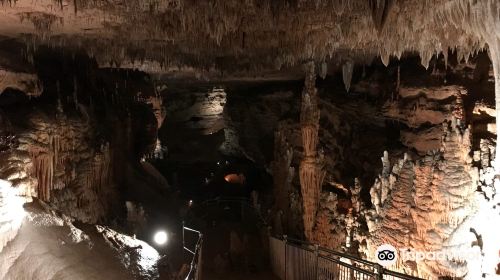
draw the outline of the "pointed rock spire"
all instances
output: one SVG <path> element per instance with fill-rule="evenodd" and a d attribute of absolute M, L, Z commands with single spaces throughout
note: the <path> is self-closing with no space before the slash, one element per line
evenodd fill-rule
<path fill-rule="evenodd" d="M 351 83 L 354 65 L 353 61 L 352 60 L 348 60 L 343 64 L 342 69 L 342 73 L 344 85 L 347 92 L 349 92 Z"/>

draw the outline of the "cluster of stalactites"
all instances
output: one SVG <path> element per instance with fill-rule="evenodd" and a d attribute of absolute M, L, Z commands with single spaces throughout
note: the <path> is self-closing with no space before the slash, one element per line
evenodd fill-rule
<path fill-rule="evenodd" d="M 128 1 L 122 5 L 106 5 L 101 1 L 75 1 L 79 9 L 93 9 L 97 14 L 91 19 L 92 25 L 103 26 L 100 35 L 110 33 L 121 39 L 105 44 L 90 44 L 86 49 L 104 48 L 100 55 L 119 64 L 134 60 L 133 56 L 146 52 L 149 60 L 169 64 L 180 63 L 179 50 L 191 46 L 189 55 L 184 62 L 213 64 L 215 57 L 239 57 L 243 54 L 253 57 L 252 64 L 270 61 L 279 68 L 283 65 L 294 65 L 309 58 L 318 61 L 328 61 L 343 52 L 357 57 L 363 54 L 379 55 L 386 66 L 391 56 L 400 57 L 406 51 L 415 51 L 420 53 L 423 65 L 427 67 L 432 56 L 442 52 L 446 57 L 449 48 L 456 49 L 464 59 L 487 44 L 491 47 L 500 36 L 499 3 L 495 0 L 474 1 L 468 0 L 446 1 L 442 0 L 410 1 L 379 0 L 375 1 L 321 0 L 296 1 L 296 6 L 286 1 L 247 1 L 242 5 L 241 1 L 216 0 L 212 1 L 153 0 L 147 1 Z M 65 9 L 31 13 L 20 18 L 32 20 L 36 29 L 46 32 L 54 23 L 68 18 L 68 13 L 78 21 L 79 15 L 74 15 L 73 9 Z M 48 41 L 49 45 L 62 38 L 64 44 L 86 45 L 87 38 L 83 36 L 72 39 L 55 36 Z M 67 27 L 61 24 L 62 32 Z M 138 48 L 142 51 L 131 51 Z"/>
<path fill-rule="evenodd" d="M 110 152 L 109 143 L 101 144 L 100 152 L 95 154 L 93 159 L 90 163 L 89 169 L 86 175 L 84 187 L 87 189 L 93 190 L 96 194 L 102 193 L 103 188 L 108 187 L 111 182 L 111 156 Z"/>
<path fill-rule="evenodd" d="M 62 160 L 59 155 L 63 148 L 60 144 L 59 136 L 49 135 L 48 148 L 46 149 L 38 147 L 31 147 L 29 151 L 31 155 L 33 163 L 33 175 L 38 179 L 37 190 L 37 195 L 39 199 L 46 201 L 50 200 L 52 190 L 57 187 L 54 183 L 54 175 L 57 165 L 62 164 Z"/>

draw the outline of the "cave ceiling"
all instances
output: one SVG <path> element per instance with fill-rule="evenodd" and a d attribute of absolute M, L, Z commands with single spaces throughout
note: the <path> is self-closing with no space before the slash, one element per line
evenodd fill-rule
<path fill-rule="evenodd" d="M 83 48 L 103 66 L 132 67 L 151 72 L 167 72 L 177 70 L 253 74 L 292 68 L 306 61 L 315 60 L 321 73 L 326 67 L 339 66 L 348 61 L 367 63 L 378 55 L 386 66 L 391 56 L 399 58 L 407 52 L 420 53 L 423 67 L 427 67 L 432 55 L 443 53 L 446 57 L 449 49 L 458 53 L 458 57 L 467 59 L 468 55 L 493 44 L 498 44 L 500 33 L 500 3 L 496 0 L 265 0 L 129 0 L 125 1 L 113 0 L 37 0 L 1 0 L 0 5 L 0 35 L 24 40 L 28 46 L 28 54 L 42 44 L 56 47 Z"/>

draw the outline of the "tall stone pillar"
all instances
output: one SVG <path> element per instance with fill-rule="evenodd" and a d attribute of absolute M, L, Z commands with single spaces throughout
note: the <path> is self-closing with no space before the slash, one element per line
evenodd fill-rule
<path fill-rule="evenodd" d="M 302 139 L 304 154 L 299 171 L 304 210 L 303 215 L 305 236 L 309 240 L 313 240 L 313 232 L 319 201 L 322 183 L 325 176 L 324 166 L 319 156 L 317 151 L 319 124 L 320 113 L 317 102 L 317 91 L 315 87 L 315 80 L 314 63 L 307 64 L 305 83 L 302 95 L 302 101 L 300 121 L 301 125 Z"/>
<path fill-rule="evenodd" d="M 500 140 L 500 135 L 499 131 L 500 123 L 500 39 L 495 38 L 489 43 L 490 57 L 492 61 L 493 66 L 495 89 L 495 94 L 496 116 L 496 129 L 497 139 L 495 157 L 495 170 L 496 174 L 500 174 L 500 150 L 499 146 Z"/>

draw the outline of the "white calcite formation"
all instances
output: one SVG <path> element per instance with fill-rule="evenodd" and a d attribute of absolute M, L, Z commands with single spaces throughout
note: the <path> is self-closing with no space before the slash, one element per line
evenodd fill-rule
<path fill-rule="evenodd" d="M 49 279 L 121 279 L 159 279 L 157 264 L 160 257 L 157 251 L 144 242 L 122 234 L 103 226 L 94 226 L 86 225 L 77 229 L 69 217 L 57 215 L 49 208 L 31 205 L 27 209 L 22 227 L 18 231 L 17 235 L 11 241 L 0 248 L 0 278 L 5 280 L 24 279 L 42 280 Z M 0 208 L 4 210 L 4 204 Z"/>
<path fill-rule="evenodd" d="M 476 198 L 476 189 L 479 171 L 471 166 L 472 159 L 469 155 L 471 148 L 470 130 L 461 128 L 454 119 L 443 124 L 443 135 L 440 149 L 415 160 L 406 157 L 391 165 L 387 154 L 383 157 L 384 169 L 370 191 L 373 207 L 365 212 L 369 232 L 365 239 L 367 247 L 363 249 L 367 258 L 375 258 L 375 249 L 382 244 L 391 244 L 397 248 L 409 248 L 415 251 L 426 252 L 445 252 L 450 253 L 473 248 L 474 235 L 461 233 L 470 230 L 468 220 L 479 210 Z M 455 256 L 455 259 L 399 261 L 395 268 L 404 272 L 426 278 L 437 279 L 438 276 L 448 276 L 465 277 L 471 271 L 468 266 L 473 259 L 466 260 L 466 256 Z"/>
<path fill-rule="evenodd" d="M 415 252 L 436 252 L 445 254 L 446 259 L 399 260 L 394 269 L 428 279 L 436 279 L 441 276 L 465 277 L 465 279 L 476 279 L 484 274 L 487 279 L 495 279 L 500 244 L 490 236 L 498 234 L 487 225 L 499 219 L 499 213 L 495 206 L 494 169 L 494 145 L 489 138 L 477 138 L 486 135 L 482 129 L 484 122 L 491 121 L 488 106 L 477 103 L 473 110 L 474 118 L 472 127 L 463 127 L 465 114 L 462 100 L 465 90 L 460 87 L 449 86 L 434 88 L 410 88 L 402 86 L 400 92 L 400 99 L 384 106 L 384 115 L 394 118 L 408 125 L 412 129 L 401 129 L 401 142 L 410 147 L 415 148 L 419 155 L 408 155 L 392 157 L 386 152 L 382 158 L 382 171 L 370 190 L 372 208 L 362 211 L 361 217 L 366 220 L 369 233 L 360 232 L 356 237 L 361 244 L 360 251 L 366 257 L 375 259 L 375 251 L 378 245 L 388 243 L 400 249 L 407 248 Z M 416 118 L 422 108 L 427 111 L 428 118 Z M 473 152 L 472 141 L 476 142 L 479 149 Z M 472 130 L 477 134 L 473 140 Z"/>
<path fill-rule="evenodd" d="M 26 202 L 26 199 L 22 197 L 17 193 L 17 189 L 12 188 L 12 183 L 8 181 L 0 179 L 0 215 L 1 219 L 0 226 L 0 254 L 3 249 L 11 240 L 15 238 L 20 228 L 25 217 L 25 212 L 22 205 Z"/>
<path fill-rule="evenodd" d="M 408 77 L 399 86 L 399 96 L 390 98 L 378 109 L 372 109 L 359 99 L 353 102 L 343 100 L 341 95 L 323 91 L 318 100 L 321 110 L 320 135 L 319 139 L 321 147 L 330 151 L 325 154 L 327 176 L 319 196 L 319 202 L 311 234 L 296 228 L 289 228 L 290 235 L 304 232 L 310 240 L 323 246 L 338 250 L 345 250 L 374 261 L 377 246 L 385 243 L 419 252 L 443 252 L 450 258 L 437 260 L 430 259 L 401 261 L 389 268 L 427 279 L 449 276 L 463 277 L 467 279 L 494 279 L 498 279 L 499 250 L 500 244 L 495 237 L 498 233 L 495 227 L 500 217 L 494 167 L 495 149 L 494 133 L 487 125 L 495 122 L 494 111 L 489 104 L 477 103 L 473 109 L 469 100 L 481 100 L 486 94 L 475 88 L 473 93 L 468 93 L 464 85 L 435 83 L 431 86 L 417 86 L 422 82 L 411 80 L 418 85 L 408 86 Z M 370 137 L 372 142 L 379 143 L 377 137 L 371 137 L 370 130 L 380 125 L 379 118 L 396 124 L 397 133 L 386 137 L 396 140 L 398 144 L 389 148 L 386 152 L 370 153 L 375 147 L 354 141 L 364 137 Z M 349 170 L 357 176 L 365 175 L 371 168 L 367 162 L 370 157 L 380 161 L 380 170 L 373 184 L 367 188 L 366 181 L 354 180 L 354 184 L 336 182 L 338 178 L 346 180 L 339 167 L 349 164 L 355 168 L 363 166 L 358 172 Z M 294 152 L 291 166 L 298 166 L 302 155 L 300 127 L 289 123 L 281 130 Z M 291 213 L 300 213 L 300 208 L 307 212 L 305 197 L 301 199 L 292 191 L 290 197 Z M 356 121 L 362 118 L 366 129 L 362 133 L 356 134 Z M 275 149 L 275 162 L 284 155 L 280 150 L 285 146 L 282 142 Z M 361 82 L 357 82 L 352 89 L 364 93 Z M 333 188 L 340 195 L 333 195 L 328 192 Z M 301 218 L 291 215 L 297 222 Z M 286 188 L 281 182 L 277 187 Z M 299 188 L 296 180 L 293 187 Z M 334 95 L 331 102 L 328 95 Z M 368 196 L 371 203 L 365 203 Z M 360 158 L 359 163 L 352 158 Z"/>

